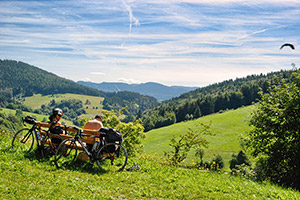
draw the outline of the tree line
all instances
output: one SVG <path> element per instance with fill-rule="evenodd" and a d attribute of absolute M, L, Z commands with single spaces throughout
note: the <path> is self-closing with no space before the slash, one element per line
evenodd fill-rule
<path fill-rule="evenodd" d="M 254 102 L 257 102 L 260 98 L 259 92 L 267 93 L 269 86 L 278 84 L 278 79 L 284 79 L 288 82 L 293 81 L 292 70 L 287 71 L 273 72 L 266 75 L 261 74 L 248 76 L 244 78 L 238 78 L 235 80 L 228 80 L 223 82 L 210 85 L 182 95 L 181 96 L 168 101 L 163 102 L 157 106 L 147 110 L 141 114 L 142 122 L 147 132 L 152 129 L 170 125 L 178 122 L 195 119 L 207 115 L 218 112 L 222 112 L 228 109 L 235 109 L 244 106 L 250 105 Z"/>

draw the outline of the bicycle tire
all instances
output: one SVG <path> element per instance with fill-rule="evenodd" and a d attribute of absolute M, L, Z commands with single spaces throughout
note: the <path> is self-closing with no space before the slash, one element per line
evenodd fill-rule
<path fill-rule="evenodd" d="M 30 130 L 32 129 L 26 128 L 22 128 L 24 129 L 20 129 L 14 136 L 12 142 L 12 148 L 20 148 L 24 151 L 26 152 L 30 152 L 32 150 L 34 143 L 34 138 L 33 131 Z"/>
<path fill-rule="evenodd" d="M 96 162 L 99 168 L 104 171 L 108 172 L 109 171 L 115 172 L 116 171 L 122 171 L 125 167 L 127 163 L 128 156 L 126 150 L 122 145 L 113 143 L 108 143 L 101 147 L 97 153 L 96 158 Z"/>
<path fill-rule="evenodd" d="M 71 138 L 70 138 L 62 141 L 59 145 L 55 153 L 55 156 L 54 161 L 57 168 L 62 168 L 63 166 L 67 166 L 73 163 L 75 160 L 76 159 L 78 150 L 77 147 L 75 139 Z"/>
<path fill-rule="evenodd" d="M 49 133 L 51 134 L 46 134 L 40 144 L 40 155 L 43 157 L 41 158 L 50 157 L 54 155 L 55 155 L 57 149 L 60 143 L 64 140 L 62 136 L 58 134 L 53 134 Z"/>

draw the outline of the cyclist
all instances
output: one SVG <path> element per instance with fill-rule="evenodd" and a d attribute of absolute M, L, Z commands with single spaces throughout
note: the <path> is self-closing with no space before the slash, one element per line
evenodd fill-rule
<path fill-rule="evenodd" d="M 63 111 L 59 108 L 54 108 L 52 112 L 52 115 L 49 117 L 50 123 L 49 131 L 54 134 L 63 134 L 65 133 L 63 129 L 62 125 L 60 121 L 63 114 Z"/>
<path fill-rule="evenodd" d="M 61 118 L 63 114 L 63 111 L 59 108 L 54 108 L 52 112 L 52 115 L 49 116 L 49 118 L 51 125 L 54 125 L 54 123 L 57 127 L 57 125 L 60 126 L 61 124 L 62 123 L 58 121 L 61 119 Z"/>
<path fill-rule="evenodd" d="M 89 121 L 84 125 L 83 129 L 96 130 L 101 130 L 99 129 L 103 127 L 103 126 L 102 122 L 104 117 L 102 116 L 104 115 L 98 114 L 100 115 L 96 115 L 94 119 Z"/>
<path fill-rule="evenodd" d="M 99 131 L 97 130 L 101 130 L 99 129 L 103 127 L 103 126 L 102 122 L 104 117 L 102 116 L 104 115 L 99 114 L 97 115 L 96 115 L 94 119 L 89 121 L 84 125 L 83 129 L 94 130 Z M 81 152 L 80 154 L 79 152 L 78 158 L 84 161 L 87 161 L 88 159 L 88 157 L 85 152 Z M 87 148 L 91 151 L 92 150 L 93 146 L 92 144 L 86 144 Z"/>

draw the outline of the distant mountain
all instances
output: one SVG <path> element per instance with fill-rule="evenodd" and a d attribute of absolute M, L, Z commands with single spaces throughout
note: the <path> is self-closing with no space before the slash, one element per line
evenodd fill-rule
<path fill-rule="evenodd" d="M 97 89 L 101 91 L 108 92 L 130 91 L 139 93 L 143 95 L 152 96 L 156 98 L 157 100 L 162 101 L 168 100 L 179 96 L 184 93 L 189 92 L 193 90 L 198 89 L 198 87 L 194 87 L 174 86 L 166 86 L 162 84 L 151 82 L 144 83 L 140 84 L 129 84 L 117 82 L 110 82 L 96 83 L 90 82 L 78 81 L 77 83 Z"/>

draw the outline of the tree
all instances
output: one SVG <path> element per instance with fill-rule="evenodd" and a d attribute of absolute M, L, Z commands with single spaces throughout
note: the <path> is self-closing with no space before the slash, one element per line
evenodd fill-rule
<path fill-rule="evenodd" d="M 253 128 L 246 139 L 247 146 L 251 148 L 254 156 L 260 157 L 259 164 L 260 174 L 264 174 L 265 178 L 270 178 L 272 181 L 283 185 L 290 186 L 300 189 L 300 140 L 300 136 L 299 132 L 300 128 L 300 71 L 293 72 L 294 82 L 288 83 L 279 76 L 277 80 L 278 82 L 277 86 L 271 86 L 268 93 L 262 95 L 262 100 L 259 102 L 250 122 Z"/>
<path fill-rule="evenodd" d="M 206 135 L 213 135 L 210 131 L 210 126 L 205 124 L 199 123 L 196 127 L 195 129 L 188 128 L 188 131 L 184 134 L 180 135 L 178 138 L 174 137 L 171 138 L 170 143 L 169 145 L 174 149 L 165 153 L 164 151 L 164 155 L 167 156 L 168 160 L 171 165 L 176 165 L 186 159 L 188 152 L 192 149 L 199 149 L 203 146 L 204 147 L 208 147 L 208 141 L 201 136 Z"/>
<path fill-rule="evenodd" d="M 102 110 L 102 113 L 104 117 L 103 123 L 104 127 L 114 128 L 122 133 L 124 140 L 122 145 L 125 147 L 129 155 L 135 155 L 143 151 L 143 147 L 142 140 L 144 137 L 145 139 L 144 128 L 140 123 L 140 120 L 136 120 L 135 122 L 125 123 L 120 121 L 117 114 L 113 111 Z"/>

